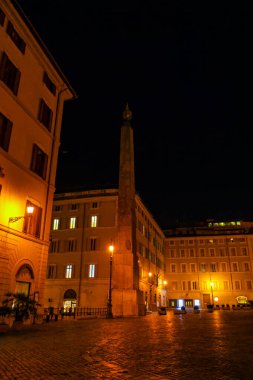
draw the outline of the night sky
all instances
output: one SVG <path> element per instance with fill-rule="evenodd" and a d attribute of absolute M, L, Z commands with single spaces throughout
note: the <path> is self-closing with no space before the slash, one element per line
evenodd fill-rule
<path fill-rule="evenodd" d="M 78 95 L 78 99 L 65 104 L 56 184 L 57 191 L 81 188 L 118 187 L 120 129 L 122 122 L 122 113 L 127 101 L 133 113 L 132 125 L 134 129 L 136 190 L 163 229 L 176 223 L 211 218 L 253 219 L 252 139 L 251 135 L 252 117 L 250 112 L 252 72 L 250 11 L 243 2 L 207 2 L 155 0 L 131 1 L 106 1 L 18 0 L 21 6 L 38 32 Z"/>

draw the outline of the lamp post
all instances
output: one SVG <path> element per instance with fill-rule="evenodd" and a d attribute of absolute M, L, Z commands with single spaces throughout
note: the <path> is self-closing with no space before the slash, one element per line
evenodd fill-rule
<path fill-rule="evenodd" d="M 113 319 L 112 308 L 112 274 L 112 259 L 114 250 L 114 246 L 112 244 L 109 246 L 110 258 L 110 271 L 109 288 L 108 304 L 107 313 L 107 318 L 111 319 L 112 317 Z"/>
<path fill-rule="evenodd" d="M 211 294 L 212 301 L 212 305 L 214 305 L 213 293 L 213 289 L 214 283 L 212 282 L 210 282 Z"/>

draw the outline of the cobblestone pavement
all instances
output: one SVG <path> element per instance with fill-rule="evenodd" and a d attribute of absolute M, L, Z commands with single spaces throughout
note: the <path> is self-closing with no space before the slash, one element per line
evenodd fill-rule
<path fill-rule="evenodd" d="M 253 379 L 253 311 L 215 311 L 211 313 L 203 311 L 199 314 L 188 313 L 184 315 L 175 315 L 170 310 L 166 316 L 160 316 L 155 313 L 142 317 L 133 318 L 111 319 L 66 320 L 40 325 L 26 327 L 19 331 L 14 331 L 0 334 L 0 380 L 21 380 L 72 379 L 134 379 L 138 380 L 193 379 L 218 379 L 222 380 Z"/>

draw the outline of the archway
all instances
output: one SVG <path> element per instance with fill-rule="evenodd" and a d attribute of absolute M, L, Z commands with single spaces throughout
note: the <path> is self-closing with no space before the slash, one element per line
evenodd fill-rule
<path fill-rule="evenodd" d="M 23 264 L 18 270 L 15 277 L 16 282 L 15 287 L 15 293 L 23 293 L 28 296 L 30 295 L 31 287 L 32 284 L 34 279 L 34 274 L 32 269 L 30 265 L 28 264 Z"/>
<path fill-rule="evenodd" d="M 63 302 L 64 312 L 68 312 L 74 310 L 72 309 L 76 308 L 77 298 L 76 293 L 73 289 L 69 289 L 65 291 L 64 296 Z"/>

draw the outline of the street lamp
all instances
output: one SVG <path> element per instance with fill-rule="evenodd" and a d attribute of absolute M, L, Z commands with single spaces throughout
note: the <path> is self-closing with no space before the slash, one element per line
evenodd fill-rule
<path fill-rule="evenodd" d="M 13 223 L 23 218 L 31 217 L 34 211 L 34 207 L 30 205 L 26 207 L 26 215 L 24 216 L 13 217 L 9 217 L 9 223 Z"/>
<path fill-rule="evenodd" d="M 212 282 L 210 282 L 211 292 L 212 301 L 212 305 L 214 305 L 213 293 L 213 289 L 214 283 Z"/>
<path fill-rule="evenodd" d="M 112 275 L 112 259 L 114 250 L 114 246 L 112 244 L 109 246 L 110 258 L 110 271 L 109 288 L 108 304 L 107 313 L 107 318 L 113 318 L 112 309 Z"/>

